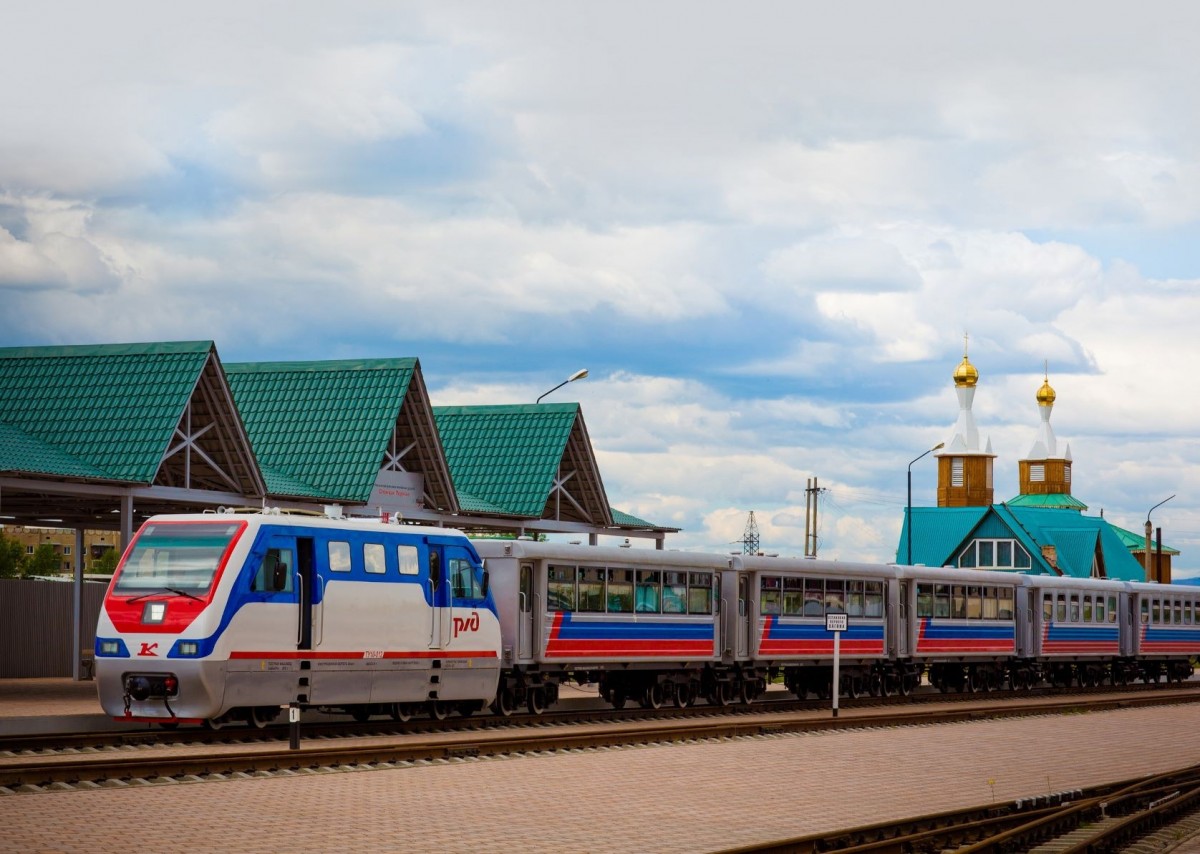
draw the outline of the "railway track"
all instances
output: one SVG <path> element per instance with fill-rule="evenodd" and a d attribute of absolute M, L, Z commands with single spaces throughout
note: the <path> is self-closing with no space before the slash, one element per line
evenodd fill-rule
<path fill-rule="evenodd" d="M 468 761 L 485 757 L 583 749 L 773 735 L 834 729 L 923 725 L 1016 716 L 1044 715 L 1142 706 L 1200 702 L 1200 690 L 1156 690 L 1119 695 L 1036 698 L 979 703 L 905 703 L 893 707 L 850 709 L 838 719 L 810 709 L 786 711 L 761 707 L 757 714 L 722 709 L 703 715 L 648 717 L 620 720 L 609 709 L 600 721 L 537 721 L 533 724 L 447 729 L 440 725 L 413 732 L 387 732 L 351 738 L 322 738 L 308 732 L 299 750 L 289 750 L 274 737 L 252 742 L 188 743 L 181 742 L 128 744 L 106 749 L 85 748 L 56 751 L 49 755 L 14 754 L 0 755 L 0 794 L 32 793 L 70 788 L 163 784 L 244 776 L 287 775 L 335 770 L 388 768 L 425 762 Z"/>
<path fill-rule="evenodd" d="M 308 720 L 303 725 L 304 739 L 352 738 L 371 735 L 398 736 L 448 731 L 459 732 L 509 727 L 688 719 L 735 715 L 749 716 L 787 712 L 820 712 L 830 710 L 830 700 L 798 700 L 790 695 L 773 698 L 768 697 L 752 704 L 721 707 L 702 704 L 685 708 L 665 707 L 658 709 L 628 708 L 619 711 L 609 707 L 560 709 L 535 716 L 522 713 L 507 718 L 488 714 L 466 717 L 453 716 L 441 722 L 419 718 L 402 723 L 381 718 L 363 724 L 344 720 Z M 8 736 L 0 740 L 0 758 L 122 748 L 136 746 L 220 744 L 274 742 L 288 738 L 287 724 L 273 724 L 261 729 L 250 726 L 230 726 L 214 731 L 199 727 L 169 730 L 150 725 L 144 730 L 111 731 Z M 1144 696 L 1187 696 L 1189 692 L 1200 694 L 1200 681 L 1177 684 L 1134 684 L 1118 688 L 1104 687 L 1063 689 L 1046 687 L 1018 692 L 998 691 L 987 694 L 944 694 L 929 689 L 907 697 L 865 697 L 857 699 L 840 698 L 839 706 L 844 711 L 879 708 L 902 708 L 936 704 L 972 704 L 982 700 L 1007 703 L 1037 699 L 1056 698 L 1063 701 L 1098 696 L 1137 697 Z"/>
<path fill-rule="evenodd" d="M 1194 765 L 1159 775 L 998 804 L 919 816 L 908 819 L 847 829 L 839 832 L 792 838 L 724 850 L 718 854 L 822 854 L 830 851 L 845 854 L 879 854 L 886 852 L 941 852 L 959 854 L 1008 854 L 1016 851 L 1031 854 L 1077 854 L 1120 851 L 1158 831 L 1164 840 L 1162 847 L 1150 846 L 1148 850 L 1170 850 L 1167 838 L 1178 840 L 1200 831 L 1200 765 Z"/>

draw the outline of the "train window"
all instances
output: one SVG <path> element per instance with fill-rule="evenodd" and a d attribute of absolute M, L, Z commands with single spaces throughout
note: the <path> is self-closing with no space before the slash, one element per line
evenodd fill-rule
<path fill-rule="evenodd" d="M 780 596 L 781 578 L 772 576 L 762 576 L 760 580 L 760 614 L 780 614 Z"/>
<path fill-rule="evenodd" d="M 804 585 L 804 617 L 824 617 L 824 582 L 820 579 L 806 579 Z"/>
<path fill-rule="evenodd" d="M 997 587 L 998 618 L 1005 620 L 1012 620 L 1014 615 L 1014 592 L 1013 588 L 1007 587 Z"/>
<path fill-rule="evenodd" d="M 967 613 L 966 615 L 968 619 L 980 619 L 982 616 L 982 588 L 977 586 L 969 586 L 967 590 Z"/>
<path fill-rule="evenodd" d="M 605 612 L 604 585 L 605 577 L 603 568 L 589 567 L 579 567 L 578 572 L 578 599 L 577 606 L 579 611 L 600 612 Z"/>
<path fill-rule="evenodd" d="M 826 613 L 834 612 L 832 613 L 844 612 L 845 608 L 845 581 L 827 579 L 825 582 L 825 605 Z"/>
<path fill-rule="evenodd" d="M 1193 621 L 1193 605 L 1190 601 L 1183 603 L 1183 621 L 1185 625 L 1191 625 Z"/>
<path fill-rule="evenodd" d="M 666 571 L 664 575 L 662 595 L 662 613 L 686 613 L 687 595 L 687 573 L 675 571 Z"/>
<path fill-rule="evenodd" d="M 870 581 L 866 582 L 865 593 L 865 616 L 870 617 L 882 617 L 884 612 L 883 603 L 883 583 L 878 581 Z"/>
<path fill-rule="evenodd" d="M 1105 598 L 1102 596 L 1097 596 L 1095 600 L 1095 611 L 1094 616 L 1095 622 L 1105 622 Z"/>
<path fill-rule="evenodd" d="M 847 586 L 846 613 L 850 616 L 862 616 L 865 610 L 864 591 L 864 582 L 860 581 L 848 581 Z"/>
<path fill-rule="evenodd" d="M 402 575 L 415 575 L 419 574 L 419 566 L 418 551 L 415 545 L 397 545 L 397 556 L 399 572 Z"/>
<path fill-rule="evenodd" d="M 384 574 L 386 571 L 386 564 L 385 549 L 382 544 L 374 543 L 366 543 L 364 546 L 364 568 L 367 573 L 376 574 Z"/>
<path fill-rule="evenodd" d="M 689 576 L 688 599 L 688 612 L 692 614 L 712 614 L 713 577 L 711 573 L 705 573 L 691 572 Z"/>
<path fill-rule="evenodd" d="M 934 602 L 932 585 L 926 584 L 917 584 L 917 618 L 926 618 L 934 616 Z"/>
<path fill-rule="evenodd" d="M 251 592 L 292 592 L 294 574 L 291 570 L 295 568 L 295 562 L 292 550 L 288 548 L 269 548 L 251 583 Z"/>
<path fill-rule="evenodd" d="M 629 613 L 634 611 L 633 583 L 634 571 L 626 569 L 610 569 L 608 571 L 607 602 L 607 610 L 611 613 Z"/>
<path fill-rule="evenodd" d="M 1066 600 L 1063 594 L 1058 594 L 1056 597 L 1057 609 L 1056 622 L 1067 622 L 1067 605 Z"/>
<path fill-rule="evenodd" d="M 330 541 L 328 544 L 328 561 L 330 570 L 336 572 L 347 572 L 351 570 L 350 547 L 348 542 L 338 541 Z"/>
<path fill-rule="evenodd" d="M 983 619 L 994 620 L 998 618 L 998 610 L 997 589 L 994 587 L 985 587 L 983 594 Z"/>
<path fill-rule="evenodd" d="M 482 599 L 482 587 L 473 570 L 472 565 L 468 559 L 462 558 L 450 558 L 449 563 L 450 575 L 453 597 L 463 599 Z"/>
<path fill-rule="evenodd" d="M 1173 622 L 1176 626 L 1182 624 L 1182 604 L 1179 600 L 1175 601 L 1173 610 L 1174 612 Z"/>
<path fill-rule="evenodd" d="M 575 610 L 576 604 L 576 570 L 575 566 L 551 565 L 547 567 L 547 596 L 548 610 L 569 612 Z"/>
<path fill-rule="evenodd" d="M 638 570 L 636 574 L 635 608 L 636 612 L 653 613 L 659 612 L 660 608 L 661 572 L 657 571 L 645 570 Z"/>
<path fill-rule="evenodd" d="M 1047 593 L 1043 595 L 1042 610 L 1042 618 L 1044 622 L 1049 622 L 1053 621 L 1053 614 L 1054 606 L 1052 594 Z"/>
<path fill-rule="evenodd" d="M 1147 624 L 1149 621 L 1149 601 L 1144 598 L 1140 600 L 1140 619 L 1142 624 Z"/>
<path fill-rule="evenodd" d="M 1071 594 L 1069 600 L 1069 620 L 1074 623 L 1080 621 L 1080 609 L 1079 594 Z"/>
<path fill-rule="evenodd" d="M 1151 616 L 1150 618 L 1152 623 L 1157 624 L 1161 623 L 1161 611 L 1160 602 L 1157 598 L 1151 601 Z"/>
<path fill-rule="evenodd" d="M 955 619 L 966 619 L 966 587 L 963 585 L 953 585 L 951 596 L 951 617 Z"/>
<path fill-rule="evenodd" d="M 1082 621 L 1090 623 L 1093 619 L 1093 598 L 1091 594 L 1087 594 L 1082 599 Z"/>
<path fill-rule="evenodd" d="M 783 578 L 783 594 L 782 613 L 786 616 L 802 616 L 804 599 L 803 594 L 803 578 Z"/>
<path fill-rule="evenodd" d="M 1115 596 L 1108 596 L 1107 620 L 1111 623 L 1117 621 L 1117 600 Z"/>
<path fill-rule="evenodd" d="M 949 585 L 939 584 L 935 586 L 935 617 L 949 618 L 952 612 L 951 605 L 951 589 Z"/>

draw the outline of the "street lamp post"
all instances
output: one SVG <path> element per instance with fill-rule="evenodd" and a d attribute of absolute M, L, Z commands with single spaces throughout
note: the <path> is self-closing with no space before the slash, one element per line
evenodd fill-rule
<path fill-rule="evenodd" d="M 540 402 L 543 398 L 567 384 L 588 377 L 588 368 L 577 371 L 565 380 L 554 387 L 537 398 L 535 404 Z"/>
<path fill-rule="evenodd" d="M 1145 573 L 1147 582 L 1157 579 L 1151 577 L 1151 563 L 1152 559 L 1151 550 L 1151 535 L 1152 529 L 1150 516 L 1153 511 L 1175 497 L 1174 493 L 1173 495 L 1155 505 L 1148 510 L 1145 526 Z"/>
<path fill-rule="evenodd" d="M 913 465 L 925 456 L 944 447 L 944 441 L 925 451 L 908 464 L 907 483 L 906 547 L 907 551 L 906 560 L 907 565 L 912 565 L 912 530 L 913 522 L 911 514 L 912 506 L 912 481 L 911 470 Z"/>

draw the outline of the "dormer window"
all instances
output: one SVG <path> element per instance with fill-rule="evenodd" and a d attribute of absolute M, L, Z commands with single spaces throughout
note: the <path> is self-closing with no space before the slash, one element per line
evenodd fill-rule
<path fill-rule="evenodd" d="M 1017 541 L 1010 539 L 977 539 L 969 543 L 958 555 L 957 566 L 964 568 L 1021 570 L 1030 568 L 1031 562 L 1028 552 Z"/>

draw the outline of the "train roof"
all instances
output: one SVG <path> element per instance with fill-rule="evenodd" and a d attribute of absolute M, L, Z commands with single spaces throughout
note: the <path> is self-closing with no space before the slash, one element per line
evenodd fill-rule
<path fill-rule="evenodd" d="M 247 521 L 253 525 L 272 524 L 302 527 L 344 530 L 374 530 L 422 536 L 459 537 L 466 539 L 466 534 L 456 529 L 419 525 L 411 525 L 396 521 L 384 521 L 380 518 L 347 516 L 336 517 L 268 508 L 264 510 L 245 511 L 235 510 L 186 514 L 160 514 L 147 519 L 144 525 L 166 522 L 228 522 Z"/>
<path fill-rule="evenodd" d="M 524 540 L 473 539 L 472 543 L 480 556 L 486 559 L 504 557 L 602 563 L 654 567 L 669 567 L 674 566 L 713 569 L 728 568 L 730 556 L 713 553 L 603 546 Z"/>

